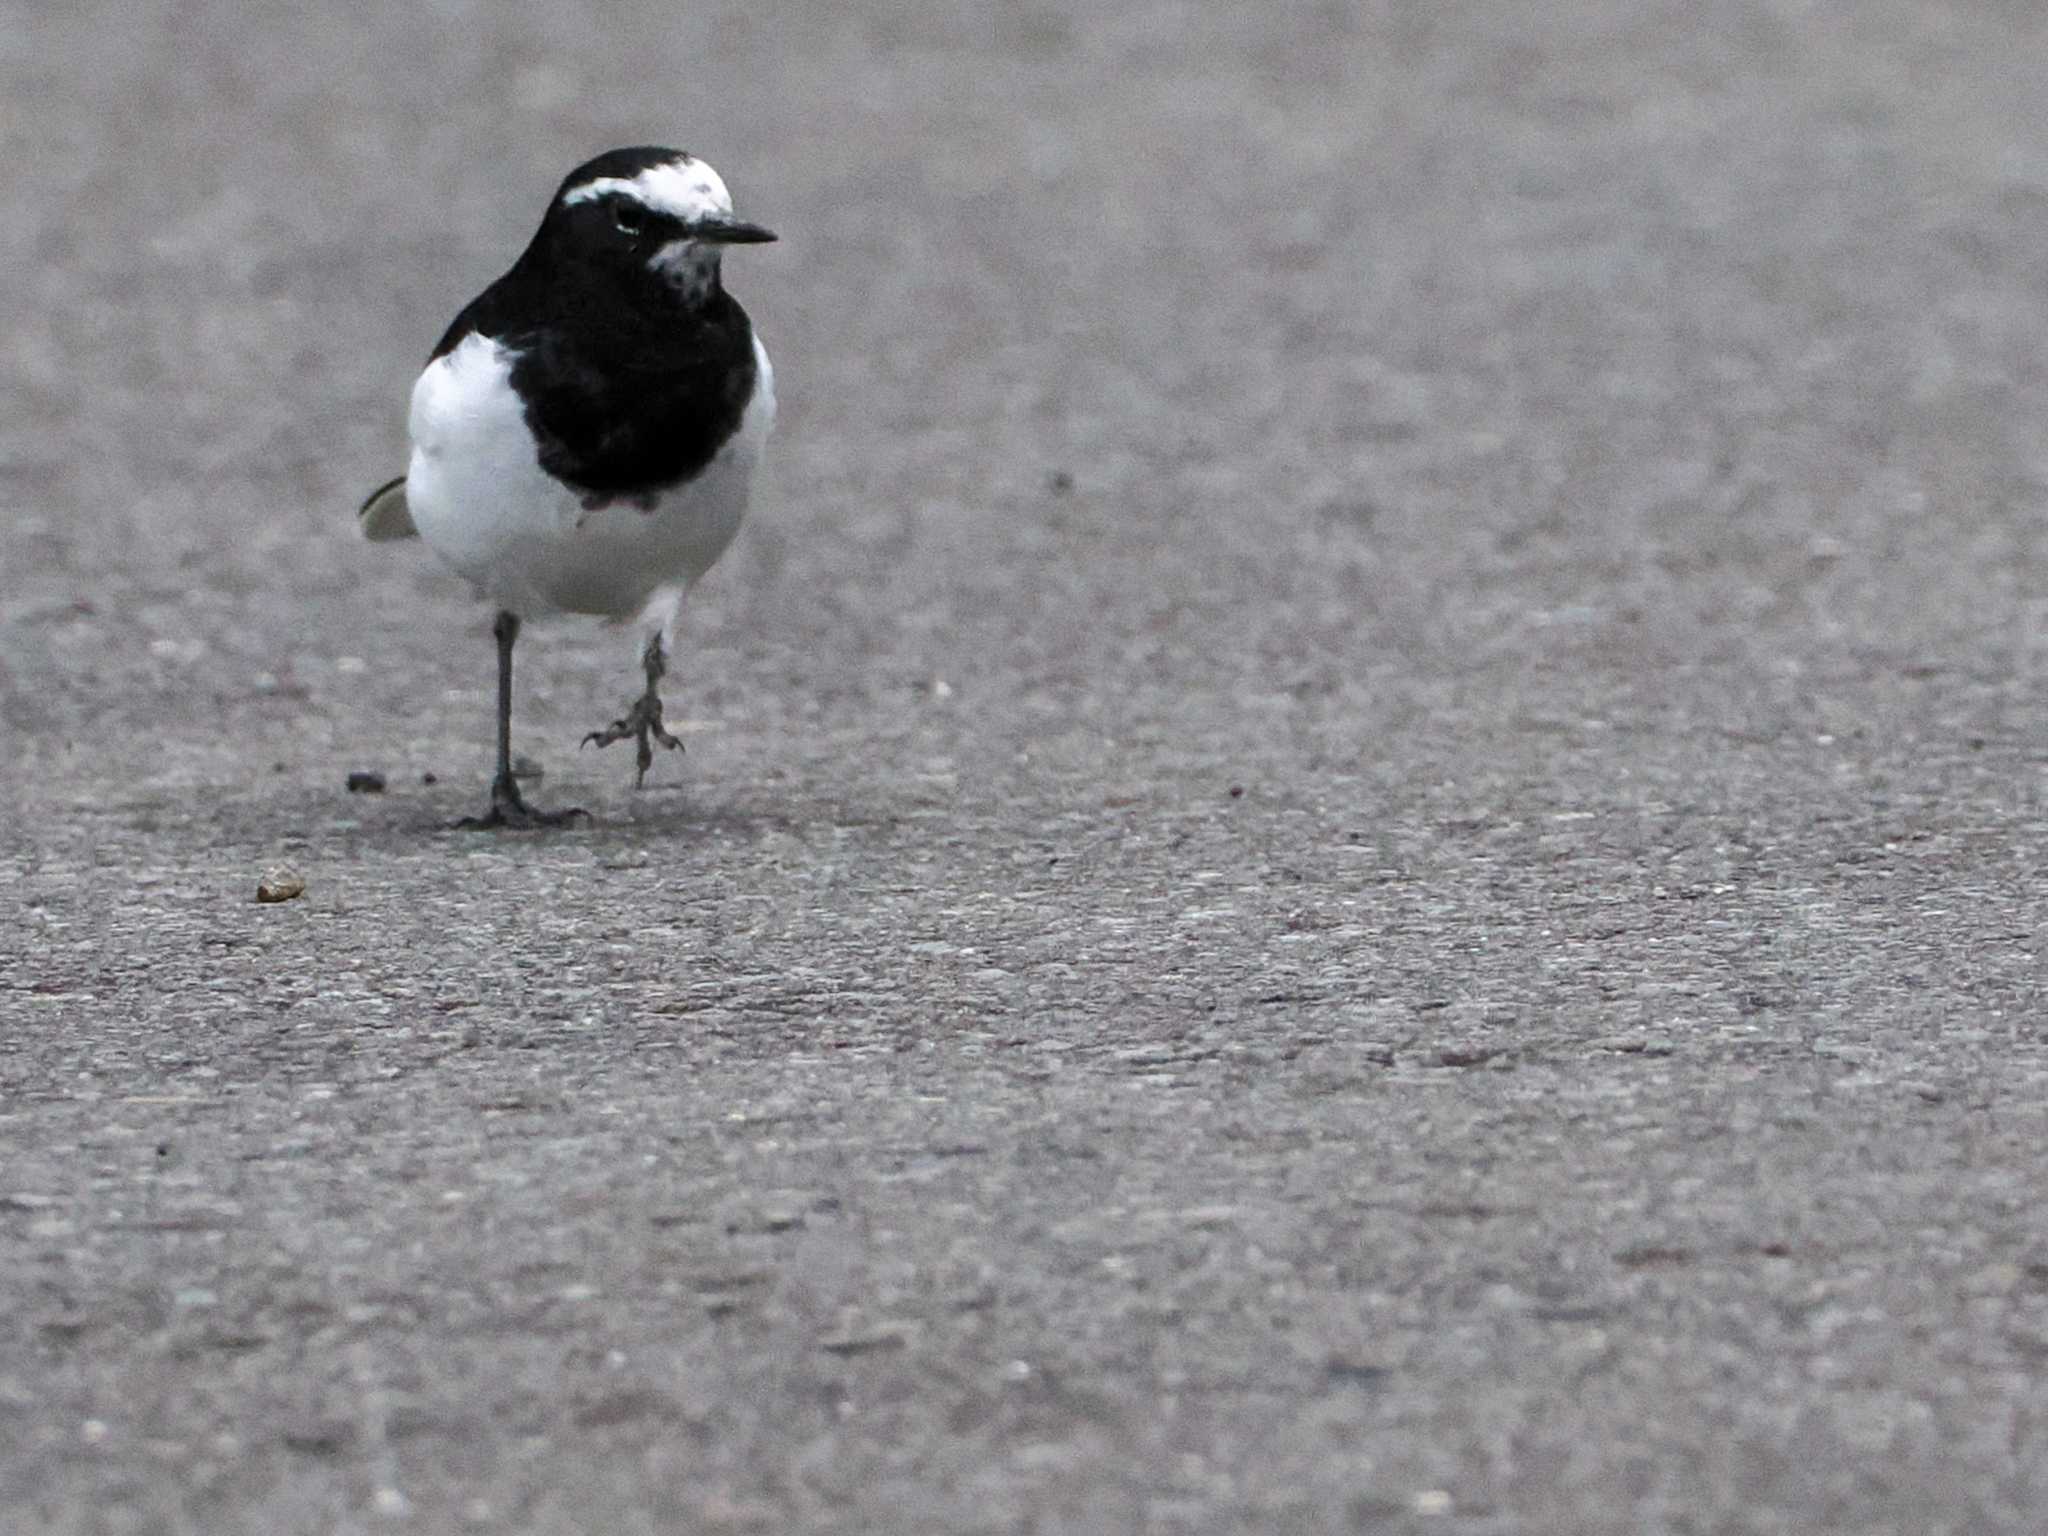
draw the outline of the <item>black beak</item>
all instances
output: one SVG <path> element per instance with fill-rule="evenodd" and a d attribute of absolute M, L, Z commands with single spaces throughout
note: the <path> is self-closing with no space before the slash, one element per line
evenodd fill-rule
<path fill-rule="evenodd" d="M 778 236 L 762 226 L 728 218 L 712 217 L 696 221 L 685 227 L 689 237 L 698 241 L 717 244 L 754 244 L 775 242 Z"/>

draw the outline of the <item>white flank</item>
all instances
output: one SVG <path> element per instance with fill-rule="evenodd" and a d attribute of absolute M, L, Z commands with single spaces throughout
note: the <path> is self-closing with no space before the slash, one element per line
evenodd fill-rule
<path fill-rule="evenodd" d="M 491 338 L 473 334 L 425 370 L 414 388 L 409 426 L 414 445 L 405 488 L 406 501 L 422 539 L 492 602 L 524 617 L 562 611 L 624 619 L 644 614 L 649 623 L 669 624 L 683 592 L 720 557 L 738 530 L 775 411 L 772 367 L 757 335 L 753 342 L 758 372 L 755 390 L 736 433 L 694 479 L 663 494 L 651 509 L 625 499 L 588 511 L 577 494 L 544 473 L 509 375 L 516 355 Z"/>

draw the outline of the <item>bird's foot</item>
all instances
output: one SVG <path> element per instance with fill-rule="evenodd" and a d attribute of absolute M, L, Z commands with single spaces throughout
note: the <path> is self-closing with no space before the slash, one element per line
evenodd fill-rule
<path fill-rule="evenodd" d="M 683 742 L 663 727 L 663 708 L 659 696 L 650 685 L 649 690 L 633 702 L 624 716 L 601 731 L 593 731 L 584 738 L 583 745 L 596 744 L 601 748 L 630 737 L 636 739 L 636 788 L 644 784 L 645 775 L 654 761 L 653 741 L 671 750 L 683 751 Z"/>
<path fill-rule="evenodd" d="M 452 824 L 454 830 L 530 829 L 565 825 L 579 818 L 588 819 L 588 812 L 574 807 L 556 811 L 539 811 L 525 802 L 513 778 L 506 776 L 493 780 L 490 809 L 485 815 L 465 817 Z"/>

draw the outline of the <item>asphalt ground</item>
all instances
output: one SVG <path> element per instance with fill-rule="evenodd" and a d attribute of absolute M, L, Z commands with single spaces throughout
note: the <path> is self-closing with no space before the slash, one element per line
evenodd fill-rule
<path fill-rule="evenodd" d="M 2042 985 L 2048 741 L 2048 14 L 1991 0 L 928 6 L 6 3 L 0 30 L 0 1530 L 23 1533 L 608 1532 L 2035 1532 L 2048 1528 L 2048 1056 Z M 493 677 L 487 613 L 422 550 L 359 543 L 354 502 L 402 464 L 408 383 L 454 309 L 509 261 L 567 168 L 608 145 L 656 140 L 703 153 L 783 242 L 727 264 L 776 359 L 784 412 L 749 527 L 688 608 L 669 706 L 690 745 L 636 794 L 621 754 L 577 749 L 638 687 L 630 635 L 566 621 L 522 640 L 516 744 L 590 823 L 538 836 L 444 831 L 485 796 Z M 275 865 L 306 882 L 295 901 L 253 899 Z"/>

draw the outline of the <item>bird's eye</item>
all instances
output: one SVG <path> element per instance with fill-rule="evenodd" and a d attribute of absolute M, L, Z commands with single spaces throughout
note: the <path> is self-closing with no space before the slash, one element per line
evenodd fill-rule
<path fill-rule="evenodd" d="M 647 224 L 647 211 L 636 203 L 622 202 L 614 207 L 614 221 L 618 230 L 630 236 L 636 236 L 644 232 Z"/>

